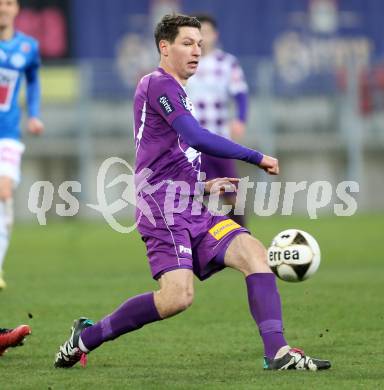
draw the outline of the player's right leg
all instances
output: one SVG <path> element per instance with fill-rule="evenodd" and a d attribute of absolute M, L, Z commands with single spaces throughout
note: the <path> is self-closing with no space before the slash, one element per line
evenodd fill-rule
<path fill-rule="evenodd" d="M 13 222 L 12 194 L 13 192 L 13 181 L 11 177 L 5 176 L 0 176 L 0 290 L 4 289 L 7 286 L 4 280 L 3 269 L 3 265 L 9 244 L 11 231 Z"/>
<path fill-rule="evenodd" d="M 95 324 L 87 318 L 81 318 L 75 321 L 71 331 L 70 337 L 60 348 L 56 356 L 54 365 L 58 368 L 68 368 L 85 358 L 86 354 L 95 349 L 105 342 L 115 339 L 123 334 L 137 330 L 147 324 L 161 320 L 172 316 L 185 310 L 192 304 L 193 298 L 193 272 L 189 269 L 178 269 L 163 273 L 159 280 L 160 287 L 159 291 L 142 294 L 129 299 L 111 314 L 107 316 Z"/>

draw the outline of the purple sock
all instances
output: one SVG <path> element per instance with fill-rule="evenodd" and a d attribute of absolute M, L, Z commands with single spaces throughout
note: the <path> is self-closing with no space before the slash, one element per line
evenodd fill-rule
<path fill-rule="evenodd" d="M 281 303 L 276 284 L 275 275 L 271 273 L 257 273 L 249 275 L 246 279 L 248 292 L 248 298 L 250 310 L 258 326 L 264 345 L 264 350 L 265 356 L 271 359 L 274 358 L 278 350 L 287 344 L 283 334 L 282 318 Z"/>
<path fill-rule="evenodd" d="M 107 316 L 94 325 L 83 330 L 81 334 L 81 339 L 84 345 L 88 350 L 92 350 L 100 346 L 103 342 L 112 340 L 123 334 L 136 330 L 149 323 L 161 320 L 154 303 L 154 293 L 150 292 L 130 298 L 111 314 Z"/>

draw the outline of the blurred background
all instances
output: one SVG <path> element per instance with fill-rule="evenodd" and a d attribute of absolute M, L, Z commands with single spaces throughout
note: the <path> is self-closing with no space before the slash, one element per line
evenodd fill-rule
<path fill-rule="evenodd" d="M 382 21 L 384 2 L 380 0 L 90 0 L 23 0 L 17 27 L 40 41 L 43 64 L 41 71 L 43 102 L 43 117 L 47 131 L 41 138 L 24 136 L 27 148 L 23 162 L 23 179 L 17 193 L 16 218 L 26 220 L 36 217 L 28 211 L 27 202 L 30 186 L 37 180 L 50 180 L 57 188 L 64 180 L 79 180 L 82 186 L 80 216 L 92 218 L 98 216 L 97 212 L 82 206 L 86 203 L 96 203 L 96 175 L 102 161 L 111 156 L 122 157 L 133 164 L 134 148 L 132 125 L 132 98 L 137 81 L 157 65 L 158 57 L 153 38 L 153 28 L 164 14 L 174 11 L 190 14 L 196 12 L 211 13 L 218 20 L 221 48 L 239 57 L 250 87 L 250 103 L 247 133 L 243 143 L 279 157 L 282 169 L 281 181 L 309 181 L 327 180 L 333 184 L 346 180 L 354 180 L 360 183 L 358 198 L 359 212 L 384 211 L 384 152 L 384 25 Z M 250 166 L 240 164 L 241 176 L 250 176 L 252 180 L 266 181 L 267 177 Z M 294 210 L 299 213 L 306 210 L 306 194 L 301 194 L 294 203 Z M 118 186 L 107 196 L 119 198 L 123 189 Z M 329 213 L 334 209 L 332 205 L 323 212 Z M 126 214 L 132 214 L 133 209 L 127 207 Z"/>

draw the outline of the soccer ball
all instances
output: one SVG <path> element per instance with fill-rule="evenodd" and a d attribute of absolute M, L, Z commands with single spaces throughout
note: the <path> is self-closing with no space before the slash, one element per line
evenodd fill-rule
<path fill-rule="evenodd" d="M 268 264 L 277 277 L 285 281 L 292 282 L 297 282 L 305 280 L 312 276 L 316 272 L 319 267 L 321 258 L 319 245 L 315 239 L 308 233 L 297 229 L 288 229 L 275 236 L 268 250 Z"/>

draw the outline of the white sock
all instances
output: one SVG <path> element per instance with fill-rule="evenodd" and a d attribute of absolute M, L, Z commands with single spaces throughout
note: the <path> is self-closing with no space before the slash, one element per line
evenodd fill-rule
<path fill-rule="evenodd" d="M 0 272 L 3 268 L 3 265 L 5 257 L 9 244 L 9 236 L 8 223 L 8 219 L 6 211 L 6 207 L 5 202 L 0 201 Z"/>
<path fill-rule="evenodd" d="M 84 353 L 88 353 L 90 352 L 85 346 L 81 338 L 81 335 L 79 338 L 79 346 L 80 350 L 84 352 Z"/>

